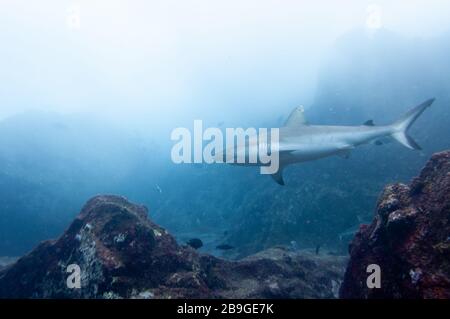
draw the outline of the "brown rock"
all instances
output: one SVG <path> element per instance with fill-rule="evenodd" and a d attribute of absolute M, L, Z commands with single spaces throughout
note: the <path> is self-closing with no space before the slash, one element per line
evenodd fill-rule
<path fill-rule="evenodd" d="M 30 253 L 0 272 L 0 298 L 221 298 L 276 298 L 335 298 L 342 278 L 346 258 L 331 256 L 318 256 L 293 252 L 280 248 L 268 250 L 240 261 L 226 261 L 209 255 L 201 254 L 189 246 L 180 246 L 168 232 L 148 219 L 146 208 L 129 202 L 124 198 L 116 196 L 97 196 L 89 201 L 68 229 L 59 239 L 44 242 Z M 68 289 L 67 284 L 67 267 L 73 263 L 81 268 L 81 289 Z"/>
<path fill-rule="evenodd" d="M 341 298 L 450 298 L 450 150 L 433 155 L 418 177 L 414 178 L 410 185 L 398 184 L 387 186 L 379 199 L 374 220 L 371 224 L 359 230 L 350 246 L 350 259 L 340 291 Z M 369 264 L 378 264 L 381 268 L 381 288 L 368 289 L 366 282 L 368 275 L 366 269 Z"/>

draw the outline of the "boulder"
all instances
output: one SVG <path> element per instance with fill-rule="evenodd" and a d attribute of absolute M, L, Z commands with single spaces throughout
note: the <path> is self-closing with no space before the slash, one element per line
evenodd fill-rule
<path fill-rule="evenodd" d="M 358 232 L 350 245 L 350 259 L 340 291 L 341 298 L 450 298 L 450 150 L 433 155 L 421 172 L 409 185 L 401 184 L 390 185 L 385 188 L 378 202 L 374 219 L 371 224 L 361 226 Z M 367 266 L 374 263 L 380 267 L 381 288 L 368 288 L 367 279 L 368 275 Z"/>
<path fill-rule="evenodd" d="M 0 271 L 0 298 L 336 298 L 347 258 L 334 256 L 321 256 L 293 251 L 281 247 L 267 250 L 239 261 L 231 261 L 200 253 L 188 245 L 180 246 L 167 231 L 151 221 L 146 207 L 130 203 L 127 199 L 117 196 L 97 196 L 87 202 L 81 212 L 59 239 L 43 242 L 27 255 Z M 74 271 L 79 268 L 80 288 L 74 287 Z"/>

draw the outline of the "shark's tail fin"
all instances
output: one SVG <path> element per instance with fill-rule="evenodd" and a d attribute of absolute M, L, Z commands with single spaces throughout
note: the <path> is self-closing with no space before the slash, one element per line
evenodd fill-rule
<path fill-rule="evenodd" d="M 392 137 L 405 146 L 411 149 L 421 150 L 421 148 L 407 133 L 409 128 L 422 113 L 423 111 L 433 103 L 435 99 L 432 98 L 415 107 L 406 113 L 404 116 L 394 123 L 392 125 L 393 130 Z"/>

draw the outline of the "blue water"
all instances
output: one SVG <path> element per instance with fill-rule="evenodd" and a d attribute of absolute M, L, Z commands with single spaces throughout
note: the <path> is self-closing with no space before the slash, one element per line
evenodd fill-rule
<path fill-rule="evenodd" d="M 313 249 L 318 245 L 331 252 L 345 254 L 353 231 L 359 224 L 370 222 L 378 196 L 386 184 L 408 181 L 417 174 L 431 154 L 450 147 L 450 34 L 440 34 L 432 37 L 412 38 L 384 29 L 371 34 L 358 27 L 344 33 L 333 42 L 334 52 L 327 58 L 320 59 L 317 86 L 308 88 L 308 98 L 295 94 L 296 81 L 306 91 L 301 75 L 296 79 L 293 73 L 282 79 L 255 67 L 252 78 L 266 78 L 247 90 L 243 81 L 233 85 L 232 79 L 239 76 L 238 68 L 225 74 L 223 66 L 214 77 L 196 78 L 197 95 L 204 94 L 203 106 L 181 108 L 171 119 L 166 108 L 154 107 L 141 113 L 134 108 L 130 117 L 109 116 L 108 107 L 92 113 L 88 110 L 64 112 L 43 107 L 30 111 L 9 112 L 0 122 L 0 256 L 17 256 L 26 253 L 41 241 L 59 236 L 90 197 L 102 193 L 120 194 L 149 207 L 149 217 L 169 230 L 182 243 L 192 238 L 200 238 L 205 244 L 200 250 L 231 258 L 244 256 L 275 245 L 289 245 L 294 240 L 300 249 Z M 316 124 L 338 124 L 359 125 L 371 118 L 377 124 L 390 123 L 410 108 L 431 97 L 437 100 L 413 126 L 410 133 L 424 150 L 412 151 L 395 142 L 377 146 L 369 145 L 356 149 L 348 159 L 333 157 L 288 167 L 284 173 L 287 186 L 278 186 L 270 177 L 260 175 L 257 168 L 199 164 L 191 165 L 176 165 L 170 159 L 170 130 L 180 125 L 191 125 L 194 118 L 205 119 L 208 125 L 270 127 L 280 126 L 293 107 L 304 103 L 308 122 Z M 117 103 L 135 102 L 140 93 L 127 86 L 122 93 L 104 90 L 100 94 L 112 94 L 108 101 L 114 105 L 114 93 L 120 95 Z M 182 105 L 200 101 L 197 97 L 172 98 L 170 103 Z M 214 249 L 219 244 L 231 244 L 235 249 L 225 252 Z M 227 103 L 238 103 L 238 107 L 226 108 Z M 263 54 L 255 63 L 265 63 Z M 295 57 L 288 56 L 289 61 L 295 66 Z M 272 86 L 276 88 L 273 95 L 267 94 Z M 283 87 L 290 92 L 285 97 Z M 209 104 L 219 100 L 221 105 Z M 98 101 L 93 99 L 93 110 Z"/>

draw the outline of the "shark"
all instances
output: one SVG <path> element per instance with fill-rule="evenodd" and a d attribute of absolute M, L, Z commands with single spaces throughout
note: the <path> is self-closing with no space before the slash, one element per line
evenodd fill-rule
<path fill-rule="evenodd" d="M 297 107 L 291 112 L 284 125 L 279 128 L 279 138 L 277 148 L 279 155 L 279 168 L 276 173 L 271 174 L 272 178 L 280 185 L 285 185 L 283 177 L 283 170 L 289 165 L 303 162 L 316 160 L 334 155 L 338 155 L 347 158 L 352 150 L 359 146 L 372 143 L 378 145 L 384 144 L 380 141 L 387 138 L 392 138 L 408 148 L 415 150 L 420 150 L 421 148 L 408 133 L 409 129 L 419 116 L 433 103 L 435 99 L 431 98 L 414 107 L 396 121 L 387 125 L 374 125 L 373 120 L 369 120 L 361 125 L 355 126 L 345 126 L 311 125 L 306 120 L 303 107 Z M 240 149 L 236 149 L 237 153 L 243 152 L 248 154 L 248 150 Z"/>

